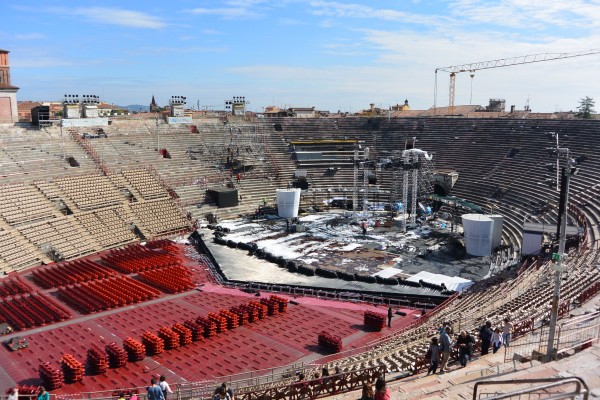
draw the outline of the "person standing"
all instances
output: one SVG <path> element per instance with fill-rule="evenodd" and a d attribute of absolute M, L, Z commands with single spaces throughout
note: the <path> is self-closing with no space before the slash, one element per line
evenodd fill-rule
<path fill-rule="evenodd" d="M 503 342 L 505 347 L 509 347 L 510 341 L 511 340 L 514 326 L 513 325 L 509 320 L 510 319 L 506 318 L 504 319 L 503 332 Z"/>
<path fill-rule="evenodd" d="M 362 231 L 363 237 L 366 236 L 367 230 L 367 221 L 365 220 L 363 220 L 361 225 L 362 227 Z"/>
<path fill-rule="evenodd" d="M 500 328 L 496 328 L 494 332 L 493 333 L 491 340 L 493 350 L 493 354 L 497 354 L 496 353 L 502 344 L 503 342 L 502 334 Z"/>
<path fill-rule="evenodd" d="M 438 365 L 440 358 L 440 348 L 437 337 L 433 337 L 432 339 L 427 353 L 430 359 L 430 363 L 427 374 L 428 375 L 432 373 L 435 374 L 437 371 Z"/>
<path fill-rule="evenodd" d="M 392 307 L 389 307 L 388 310 L 388 327 L 392 328 L 391 327 L 391 321 L 393 316 L 393 312 Z"/>
<path fill-rule="evenodd" d="M 360 400 L 374 400 L 374 393 L 372 384 L 366 381 L 363 385 L 362 391 L 362 395 Z"/>
<path fill-rule="evenodd" d="M 161 389 L 157 384 L 156 378 L 152 378 L 150 383 L 152 384 L 147 388 L 147 399 L 150 400 L 164 400 L 163 394 Z"/>
<path fill-rule="evenodd" d="M 44 386 L 40 386 L 38 391 L 37 400 L 49 400 L 50 396 L 48 392 L 46 391 Z"/>
<path fill-rule="evenodd" d="M 482 326 L 479 333 L 479 337 L 481 340 L 481 355 L 486 355 L 489 353 L 489 349 L 491 342 L 493 332 L 491 328 L 492 325 L 490 321 L 486 321 L 484 326 Z"/>
<path fill-rule="evenodd" d="M 443 373 L 447 371 L 447 363 L 450 356 L 451 349 L 452 343 L 449 335 L 451 331 L 450 327 L 446 327 L 443 332 L 440 336 L 440 347 L 441 355 L 440 368 L 440 372 Z"/>
<path fill-rule="evenodd" d="M 169 385 L 166 381 L 166 377 L 163 375 L 161 375 L 159 379 L 159 384 L 158 384 L 162 391 L 164 400 L 166 400 L 169 393 L 173 393 Z"/>
<path fill-rule="evenodd" d="M 15 388 L 11 388 L 7 398 L 7 400 L 18 400 L 18 387 L 13 387 Z"/>
<path fill-rule="evenodd" d="M 215 396 L 219 394 L 219 393 L 222 389 L 225 390 L 230 399 L 233 400 L 234 398 L 234 394 L 233 389 L 229 386 L 228 386 L 226 382 L 223 382 L 222 384 L 215 389 L 214 394 Z"/>
<path fill-rule="evenodd" d="M 456 345 L 459 350 L 459 360 L 462 367 L 466 367 L 468 359 L 472 352 L 474 341 L 473 337 L 464 330 L 462 330 L 456 341 Z"/>
<path fill-rule="evenodd" d="M 374 400 L 390 400 L 390 391 L 386 386 L 386 382 L 383 377 L 378 377 L 375 384 L 375 389 Z"/>

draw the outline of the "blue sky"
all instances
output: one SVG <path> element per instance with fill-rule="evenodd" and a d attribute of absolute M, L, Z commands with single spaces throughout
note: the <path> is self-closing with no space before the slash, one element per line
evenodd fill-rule
<path fill-rule="evenodd" d="M 249 109 L 260 111 L 266 106 L 313 106 L 323 110 L 357 111 L 373 103 L 383 108 L 407 100 L 414 109 L 431 108 L 434 100 L 434 69 L 441 67 L 529 54 L 573 52 L 600 48 L 600 1 L 462 0 L 446 1 L 406 0 L 354 1 L 248 0 L 212 1 L 198 0 L 158 1 L 57 1 L 1 0 L 0 48 L 11 51 L 12 83 L 20 88 L 18 100 L 59 100 L 64 93 L 97 94 L 105 101 L 116 104 L 148 104 L 152 95 L 163 105 L 174 95 L 187 96 L 190 106 L 223 108 L 224 99 L 244 95 L 251 103 Z M 504 98 L 521 110 L 528 99 L 533 111 L 566 111 L 576 108 L 579 99 L 588 96 L 596 98 L 600 110 L 600 59 L 598 55 L 476 72 L 472 82 L 474 104 L 487 104 L 489 98 Z M 456 104 L 469 104 L 472 79 L 466 73 L 457 76 Z M 448 74 L 438 75 L 438 105 L 448 105 Z"/>

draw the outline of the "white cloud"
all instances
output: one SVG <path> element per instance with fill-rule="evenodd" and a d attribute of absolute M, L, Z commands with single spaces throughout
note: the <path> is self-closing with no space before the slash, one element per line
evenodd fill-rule
<path fill-rule="evenodd" d="M 119 8 L 97 7 L 81 7 L 77 8 L 55 7 L 40 7 L 18 6 L 13 6 L 14 9 L 26 12 L 52 14 L 56 14 L 68 17 L 74 16 L 90 22 L 94 22 L 102 24 L 122 26 L 135 28 L 156 29 L 164 28 L 168 25 L 157 17 L 143 12 L 128 10 Z"/>
<path fill-rule="evenodd" d="M 89 21 L 105 24 L 114 25 L 137 28 L 156 29 L 164 28 L 168 25 L 157 17 L 141 12 L 116 8 L 94 7 L 88 8 L 62 9 L 63 14 L 79 16 Z"/>
<path fill-rule="evenodd" d="M 549 0 L 542 2 L 536 1 L 514 0 L 491 1 L 457 0 L 452 4 L 450 8 L 455 16 L 483 23 L 492 23 L 501 26 L 524 28 L 547 29 L 549 25 L 566 28 L 573 27 L 587 28 L 600 25 L 600 3 L 596 1 L 572 0 L 567 2 L 560 0 Z"/>
<path fill-rule="evenodd" d="M 45 39 L 46 35 L 39 33 L 29 33 L 25 34 L 15 34 L 14 37 L 17 40 L 36 40 Z"/>
<path fill-rule="evenodd" d="M 207 15 L 218 16 L 224 19 L 249 19 L 256 18 L 261 15 L 257 12 L 244 7 L 226 7 L 224 8 L 196 8 L 188 11 L 194 14 L 201 15 Z"/>
<path fill-rule="evenodd" d="M 313 15 L 334 18 L 361 18 L 378 19 L 388 21 L 400 21 L 413 24 L 436 25 L 441 25 L 448 22 L 448 18 L 442 16 L 418 14 L 389 9 L 378 9 L 365 5 L 353 3 L 344 3 L 320 0 L 309 2 L 313 10 Z"/>

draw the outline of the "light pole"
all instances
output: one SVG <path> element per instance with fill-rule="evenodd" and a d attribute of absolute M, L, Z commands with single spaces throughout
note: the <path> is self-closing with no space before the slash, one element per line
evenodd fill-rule
<path fill-rule="evenodd" d="M 557 147 L 548 149 L 551 154 L 556 154 L 558 163 L 558 158 L 562 155 L 566 157 L 565 165 L 561 170 L 560 193 L 557 233 L 559 244 L 558 253 L 553 253 L 552 256 L 554 275 L 554 286 L 551 307 L 546 360 L 548 362 L 552 360 L 554 355 L 554 347 L 556 328 L 558 317 L 558 309 L 560 301 L 560 287 L 562 279 L 562 273 L 566 268 L 564 264 L 566 260 L 565 247 L 568 216 L 568 204 L 570 177 L 577 174 L 579 169 L 577 166 L 579 162 L 569 158 L 569 148 L 558 148 L 558 134 L 555 133 L 557 141 Z"/>

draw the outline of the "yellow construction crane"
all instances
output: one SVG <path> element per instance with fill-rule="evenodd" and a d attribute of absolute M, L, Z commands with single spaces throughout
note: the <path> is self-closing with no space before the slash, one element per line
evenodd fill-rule
<path fill-rule="evenodd" d="M 591 55 L 600 53 L 600 48 L 572 53 L 546 53 L 527 55 L 501 59 L 477 62 L 467 64 L 445 67 L 435 68 L 435 75 L 434 100 L 434 111 L 437 106 L 437 77 L 438 71 L 446 72 L 450 72 L 449 99 L 450 114 L 453 114 L 455 95 L 455 86 L 456 74 L 463 72 L 469 72 L 471 77 L 474 78 L 474 72 L 479 70 L 505 67 L 517 65 L 549 61 Z"/>

